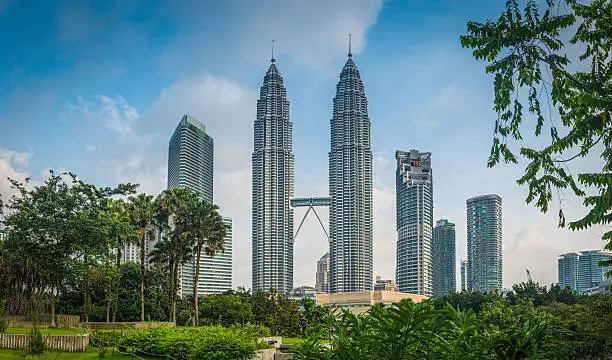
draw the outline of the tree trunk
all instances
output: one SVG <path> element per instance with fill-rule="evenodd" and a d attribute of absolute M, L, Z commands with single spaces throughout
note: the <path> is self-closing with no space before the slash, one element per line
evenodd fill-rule
<path fill-rule="evenodd" d="M 56 301 L 55 293 L 55 288 L 52 284 L 51 289 L 51 302 L 50 306 L 51 310 L 51 323 L 50 327 L 53 328 L 54 328 L 58 325 L 56 325 L 55 316 L 55 299 Z"/>
<path fill-rule="evenodd" d="M 111 301 L 110 297 L 107 301 L 106 312 L 106 323 L 109 323 L 110 321 L 110 313 Z"/>
<path fill-rule="evenodd" d="M 145 320 L 145 305 L 144 300 L 145 296 L 144 292 L 145 286 L 145 251 L 146 233 L 146 229 L 144 234 L 143 232 L 143 239 L 141 240 L 140 247 L 141 266 L 140 270 L 141 274 L 141 321 L 144 322 Z"/>
<path fill-rule="evenodd" d="M 121 254 L 122 256 L 121 248 L 121 244 L 117 249 L 116 268 L 117 266 L 117 277 L 116 281 L 114 285 L 113 298 L 113 309 L 112 322 L 116 322 L 116 318 L 118 303 L 119 292 L 121 277 L 120 269 L 121 267 Z"/>
<path fill-rule="evenodd" d="M 196 246 L 196 259 L 194 279 L 193 285 L 194 303 L 194 308 L 195 312 L 194 317 L 194 327 L 199 326 L 199 322 L 198 291 L 199 273 L 200 269 L 200 265 L 201 249 L 202 245 L 199 240 Z"/>
<path fill-rule="evenodd" d="M 178 263 L 174 266 L 176 266 L 176 268 L 174 276 L 174 290 L 172 300 L 172 321 L 176 323 L 176 305 L 178 294 L 178 287 L 179 269 L 180 267 Z"/>

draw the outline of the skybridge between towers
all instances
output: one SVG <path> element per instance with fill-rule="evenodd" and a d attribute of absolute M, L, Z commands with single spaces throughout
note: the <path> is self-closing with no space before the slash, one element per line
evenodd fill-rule
<path fill-rule="evenodd" d="M 291 206 L 295 208 L 296 207 L 309 207 L 304 215 L 293 238 L 293 242 L 295 243 L 295 240 L 306 218 L 311 211 L 313 211 L 321 226 L 329 242 L 329 235 L 326 229 L 315 208 L 318 207 L 327 207 L 331 206 L 331 197 L 312 197 L 308 198 L 295 198 L 291 200 Z"/>

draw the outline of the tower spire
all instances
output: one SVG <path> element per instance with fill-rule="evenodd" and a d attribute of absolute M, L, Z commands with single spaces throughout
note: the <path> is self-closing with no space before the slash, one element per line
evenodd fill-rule
<path fill-rule="evenodd" d="M 271 62 L 275 62 L 274 53 L 274 40 L 272 40 L 271 56 Z"/>
<path fill-rule="evenodd" d="M 349 42 L 348 53 L 348 57 L 352 57 L 351 46 L 351 34 L 349 34 Z"/>

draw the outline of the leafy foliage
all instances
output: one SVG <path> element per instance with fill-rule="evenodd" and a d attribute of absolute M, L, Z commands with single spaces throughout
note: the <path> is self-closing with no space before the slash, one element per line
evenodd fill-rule
<path fill-rule="evenodd" d="M 127 348 L 131 348 L 142 355 L 168 355 L 174 359 L 201 359 L 232 360 L 251 359 L 255 354 L 257 338 L 251 328 L 243 330 L 242 328 L 236 327 L 230 329 L 220 326 L 206 326 L 194 328 L 180 327 L 169 328 L 165 327 L 137 329 L 128 331 L 124 337 L 119 338 L 119 344 Z"/>
<path fill-rule="evenodd" d="M 35 327 L 33 327 L 28 335 L 28 350 L 33 354 L 42 354 L 46 349 L 46 345 L 43 337 L 39 329 Z"/>
<path fill-rule="evenodd" d="M 535 0 L 528 0 L 522 10 L 516 0 L 508 0 L 505 9 L 496 21 L 468 22 L 467 27 L 468 34 L 461 36 L 461 46 L 471 48 L 476 59 L 487 62 L 486 72 L 494 75 L 494 109 L 498 114 L 495 124 L 493 144 L 488 164 L 492 167 L 501 161 L 517 163 L 517 158 L 508 141 L 523 142 L 524 119 L 533 119 L 533 132 L 536 137 L 547 137 L 550 143 L 540 148 L 529 147 L 525 143 L 518 152 L 529 161 L 518 183 L 530 188 L 526 200 L 546 213 L 553 198 L 553 192 L 568 189 L 581 198 L 589 211 L 583 218 L 569 222 L 569 227 L 574 230 L 585 229 L 595 225 L 608 225 L 612 220 L 612 69 L 612 3 L 608 0 L 595 0 L 584 3 L 576 0 L 548 0 L 542 9 Z M 568 165 L 585 159 L 589 156 L 601 159 L 601 170 L 597 172 L 572 174 Z M 607 231 L 603 236 L 607 249 L 612 251 L 612 231 Z M 559 209 L 559 226 L 566 226 L 565 214 Z M 564 41 L 565 33 L 571 33 L 569 41 Z M 541 102 L 548 99 L 547 109 Z M 567 55 L 578 51 L 578 56 Z"/>

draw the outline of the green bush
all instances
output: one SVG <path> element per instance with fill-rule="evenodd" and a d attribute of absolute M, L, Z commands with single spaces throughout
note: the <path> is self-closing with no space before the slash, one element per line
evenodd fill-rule
<path fill-rule="evenodd" d="M 92 330 L 90 338 L 90 345 L 97 347 L 113 347 L 117 345 L 122 335 L 123 330 L 117 329 L 103 329 L 101 330 Z"/>
<path fill-rule="evenodd" d="M 32 328 L 28 336 L 29 340 L 28 347 L 29 351 L 33 354 L 39 354 L 43 353 L 46 349 L 46 345 L 43 336 L 38 328 Z"/>
<path fill-rule="evenodd" d="M 107 348 L 105 347 L 101 347 L 103 348 L 100 348 L 98 353 L 99 357 L 99 358 L 103 358 L 105 357 L 107 352 Z"/>
<path fill-rule="evenodd" d="M 207 326 L 198 328 L 176 327 L 162 327 L 138 329 L 134 329 L 127 331 L 125 336 L 118 341 L 120 345 L 133 348 L 135 352 L 145 355 L 168 355 L 175 359 L 182 360 L 202 359 L 221 360 L 247 360 L 253 357 L 257 348 L 256 344 L 257 336 L 261 330 L 254 326 L 227 328 L 220 326 Z"/>

